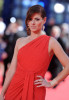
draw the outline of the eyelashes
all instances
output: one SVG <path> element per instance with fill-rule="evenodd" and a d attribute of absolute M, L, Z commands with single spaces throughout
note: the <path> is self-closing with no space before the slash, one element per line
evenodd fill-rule
<path fill-rule="evenodd" d="M 34 19 L 30 18 L 29 21 L 34 21 L 32 20 L 36 21 L 40 21 L 42 19 L 36 18 Z"/>
<path fill-rule="evenodd" d="M 35 18 L 36 22 L 37 21 L 41 20 L 39 18 Z"/>

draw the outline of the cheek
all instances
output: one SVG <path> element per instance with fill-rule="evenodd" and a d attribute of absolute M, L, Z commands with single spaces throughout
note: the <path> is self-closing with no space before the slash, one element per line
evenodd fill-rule
<path fill-rule="evenodd" d="M 28 24 L 29 28 L 31 28 L 32 23 L 30 21 Z"/>
<path fill-rule="evenodd" d="M 34 25 L 35 25 L 37 29 L 41 29 L 43 25 L 42 22 L 35 22 Z M 32 24 L 30 21 L 28 24 L 30 29 Z"/>
<path fill-rule="evenodd" d="M 42 28 L 43 25 L 42 22 L 38 22 L 40 23 L 37 23 L 38 28 Z"/>

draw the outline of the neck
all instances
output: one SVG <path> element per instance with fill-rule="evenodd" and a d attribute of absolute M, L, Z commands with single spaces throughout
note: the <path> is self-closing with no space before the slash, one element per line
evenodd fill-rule
<path fill-rule="evenodd" d="M 32 38 L 37 37 L 43 34 L 41 30 L 37 32 L 31 32 L 31 35 L 30 35 Z"/>

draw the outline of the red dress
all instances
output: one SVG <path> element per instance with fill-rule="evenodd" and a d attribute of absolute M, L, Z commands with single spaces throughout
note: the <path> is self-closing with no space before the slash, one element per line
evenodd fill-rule
<path fill-rule="evenodd" d="M 52 57 L 49 56 L 48 49 L 48 45 L 50 37 L 51 36 L 43 35 L 42 35 L 40 36 L 28 43 L 24 46 L 21 48 L 20 49 L 18 52 L 17 59 L 17 68 L 15 73 L 6 92 L 5 96 L 5 100 L 45 100 L 46 88 L 44 87 L 35 87 L 38 86 L 34 84 L 34 81 L 39 78 L 35 77 L 38 75 L 41 75 L 44 79 L 44 76 L 48 68 L 50 62 L 52 58 Z"/>

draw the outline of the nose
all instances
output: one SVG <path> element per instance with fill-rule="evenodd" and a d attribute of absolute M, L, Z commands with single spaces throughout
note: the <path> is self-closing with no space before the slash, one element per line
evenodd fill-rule
<path fill-rule="evenodd" d="M 32 24 L 35 24 L 35 20 L 32 20 Z"/>

